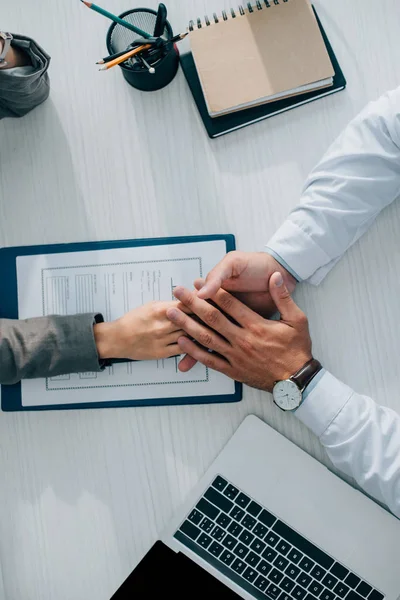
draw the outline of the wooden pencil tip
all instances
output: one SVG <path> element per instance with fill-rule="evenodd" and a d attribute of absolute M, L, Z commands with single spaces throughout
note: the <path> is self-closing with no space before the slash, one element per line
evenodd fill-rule
<path fill-rule="evenodd" d="M 99 60 L 101 61 L 98 61 L 94 64 L 103 64 L 106 62 L 103 60 Z"/>
<path fill-rule="evenodd" d="M 99 71 L 103 71 L 107 69 L 107 66 L 105 65 L 101 67 L 100 66 Z"/>

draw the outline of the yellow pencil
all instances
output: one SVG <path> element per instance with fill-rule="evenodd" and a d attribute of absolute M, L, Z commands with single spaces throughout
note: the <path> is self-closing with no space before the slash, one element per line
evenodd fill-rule
<path fill-rule="evenodd" d="M 130 58 L 142 52 L 151 48 L 151 44 L 144 44 L 130 51 L 115 59 L 104 64 L 99 70 L 101 71 L 106 70 L 120 64 L 124 62 Z"/>

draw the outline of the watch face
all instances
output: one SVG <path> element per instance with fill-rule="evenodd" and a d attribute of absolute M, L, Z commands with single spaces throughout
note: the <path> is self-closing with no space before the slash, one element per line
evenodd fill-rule
<path fill-rule="evenodd" d="M 284 380 L 276 383 L 273 389 L 273 397 L 276 404 L 283 410 L 288 411 L 293 410 L 299 407 L 302 399 L 302 393 L 294 382 L 290 380 Z"/>

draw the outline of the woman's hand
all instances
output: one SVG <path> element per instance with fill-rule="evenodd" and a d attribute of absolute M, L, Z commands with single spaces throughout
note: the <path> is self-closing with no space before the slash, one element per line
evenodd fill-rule
<path fill-rule="evenodd" d="M 176 341 L 186 333 L 167 319 L 166 313 L 168 309 L 176 307 L 179 303 L 171 301 L 172 302 L 151 302 L 131 311 L 119 319 L 112 322 L 95 324 L 94 329 L 94 335 L 98 353 L 100 359 L 122 358 L 136 360 L 145 360 L 169 358 L 181 353 Z"/>

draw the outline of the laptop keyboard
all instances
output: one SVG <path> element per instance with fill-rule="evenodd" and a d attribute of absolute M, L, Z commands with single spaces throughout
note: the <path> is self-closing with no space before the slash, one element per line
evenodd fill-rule
<path fill-rule="evenodd" d="M 257 599 L 279 600 L 383 600 L 384 595 L 294 530 L 221 476 L 218 475 L 173 536 L 180 542 Z"/>

